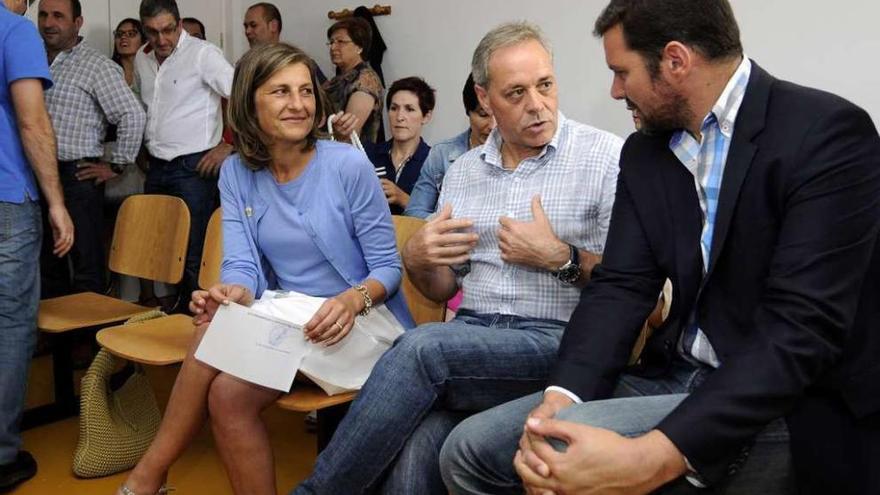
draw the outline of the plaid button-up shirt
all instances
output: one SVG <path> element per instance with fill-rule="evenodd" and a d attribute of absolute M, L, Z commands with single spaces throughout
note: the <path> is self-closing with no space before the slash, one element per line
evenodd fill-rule
<path fill-rule="evenodd" d="M 533 267 L 507 263 L 502 260 L 498 241 L 499 217 L 505 216 L 522 221 L 532 221 L 531 202 L 533 196 L 540 195 L 543 207 L 557 236 L 565 242 L 594 253 L 603 251 L 614 199 L 622 140 L 613 134 L 567 119 L 559 112 L 557 132 L 539 155 L 524 160 L 513 170 L 504 169 L 500 150 L 502 139 L 496 128 L 484 145 L 473 149 L 458 158 L 450 167 L 444 179 L 437 209 L 448 203 L 453 207 L 452 217 L 471 219 L 479 236 L 478 244 L 471 253 L 470 270 L 460 281 L 464 295 L 461 307 L 475 312 L 509 314 L 523 317 L 567 321 L 579 299 L 580 289 L 559 282 L 552 273 Z"/>
<path fill-rule="evenodd" d="M 734 125 L 747 87 L 752 65 L 746 56 L 742 62 L 731 78 L 709 114 L 704 118 L 701 128 L 701 141 L 697 139 L 685 130 L 678 131 L 672 136 L 669 146 L 672 151 L 689 172 L 693 175 L 703 217 L 703 226 L 701 240 L 704 274 L 709 265 L 715 217 L 723 174 L 734 130 Z M 684 355 L 714 367 L 718 367 L 720 362 L 706 335 L 698 327 L 698 323 L 693 319 L 679 341 L 679 348 Z"/>
<path fill-rule="evenodd" d="M 70 50 L 58 54 L 49 67 L 55 85 L 45 93 L 47 107 L 57 139 L 59 160 L 70 161 L 90 157 L 100 157 L 104 154 L 103 141 L 109 124 L 117 125 L 117 144 L 110 157 L 111 163 L 126 164 L 134 162 L 140 148 L 146 120 L 144 109 L 126 83 L 121 67 L 81 41 Z"/>

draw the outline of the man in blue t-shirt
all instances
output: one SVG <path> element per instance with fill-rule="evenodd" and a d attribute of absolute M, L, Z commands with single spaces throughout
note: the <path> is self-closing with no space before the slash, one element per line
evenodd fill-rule
<path fill-rule="evenodd" d="M 35 27 L 21 16 L 27 9 L 26 0 L 3 0 L 0 4 L 0 129 L 0 271 L 3 275 L 0 279 L 0 492 L 4 492 L 36 474 L 36 463 L 29 453 L 20 450 L 21 442 L 19 423 L 24 403 L 29 364 L 36 338 L 36 319 L 39 300 L 39 258 L 42 232 L 38 185 L 46 202 L 54 243 L 54 255 L 63 256 L 72 247 L 74 236 L 73 225 L 66 209 L 58 176 L 55 136 L 44 103 L 43 90 L 52 85 L 43 44 Z"/>

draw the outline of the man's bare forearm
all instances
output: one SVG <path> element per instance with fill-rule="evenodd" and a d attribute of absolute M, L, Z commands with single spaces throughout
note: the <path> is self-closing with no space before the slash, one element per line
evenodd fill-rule
<path fill-rule="evenodd" d="M 16 110 L 17 118 L 23 149 L 36 177 L 45 201 L 50 208 L 64 205 L 63 193 L 59 178 L 56 149 L 56 139 L 49 116 L 45 108 L 41 81 L 33 79 L 19 80 L 12 84 L 10 90 Z"/>
<path fill-rule="evenodd" d="M 420 267 L 411 267 L 410 264 L 404 263 L 406 269 L 412 283 L 428 298 L 437 302 L 444 302 L 453 297 L 458 290 L 458 284 L 454 273 L 450 267 L 446 266 Z"/>
<path fill-rule="evenodd" d="M 46 203 L 49 207 L 62 206 L 64 202 L 63 193 L 59 178 L 56 151 L 56 140 L 50 124 L 48 128 L 21 129 L 22 144 L 26 155 L 36 177 Z"/>

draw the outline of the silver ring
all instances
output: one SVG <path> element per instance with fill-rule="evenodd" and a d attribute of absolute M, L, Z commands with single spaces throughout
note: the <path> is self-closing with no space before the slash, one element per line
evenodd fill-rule
<path fill-rule="evenodd" d="M 334 324 L 338 327 L 341 332 L 342 330 L 343 332 L 344 328 L 338 321 L 335 321 Z"/>

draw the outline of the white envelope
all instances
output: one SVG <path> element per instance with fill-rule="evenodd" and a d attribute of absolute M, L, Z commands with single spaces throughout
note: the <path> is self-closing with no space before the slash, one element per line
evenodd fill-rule
<path fill-rule="evenodd" d="M 225 372 L 253 383 L 285 392 L 290 390 L 295 374 L 308 350 L 309 345 L 304 339 L 302 326 L 283 320 L 232 302 L 218 309 L 195 354 L 196 359 Z"/>

